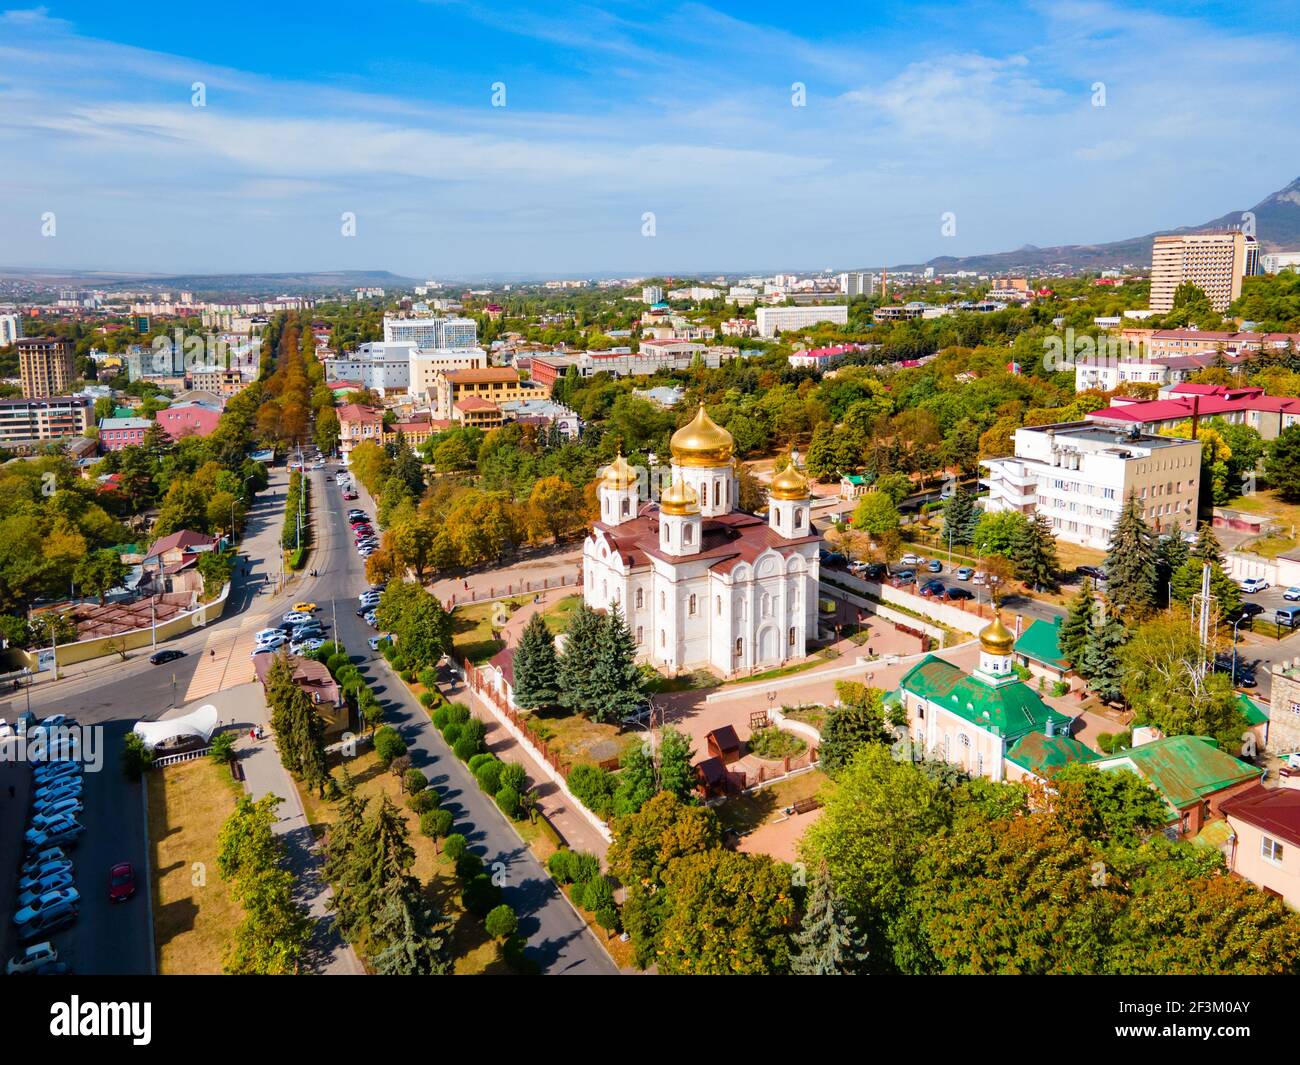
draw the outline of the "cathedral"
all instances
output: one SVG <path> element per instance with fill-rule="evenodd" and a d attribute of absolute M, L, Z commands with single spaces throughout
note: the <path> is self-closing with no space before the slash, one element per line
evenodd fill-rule
<path fill-rule="evenodd" d="M 732 435 L 714 423 L 701 405 L 694 419 L 671 437 L 672 479 L 657 503 L 642 500 L 638 475 L 621 455 L 604 471 L 597 488 L 601 515 L 583 545 L 584 600 L 593 609 L 621 608 L 638 649 L 638 657 L 669 676 L 707 666 L 727 678 L 803 660 L 809 640 L 817 636 L 819 535 L 811 525 L 809 483 L 793 463 L 773 478 L 766 519 L 739 510 Z"/>

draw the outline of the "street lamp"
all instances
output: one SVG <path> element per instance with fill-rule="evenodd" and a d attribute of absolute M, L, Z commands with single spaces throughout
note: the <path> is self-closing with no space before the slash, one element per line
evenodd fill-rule
<path fill-rule="evenodd" d="M 1236 680 L 1235 678 L 1237 659 L 1238 626 L 1244 621 L 1248 620 L 1248 616 L 1243 614 L 1237 621 L 1233 623 L 1233 640 L 1231 670 L 1231 683 L 1235 688 Z"/>

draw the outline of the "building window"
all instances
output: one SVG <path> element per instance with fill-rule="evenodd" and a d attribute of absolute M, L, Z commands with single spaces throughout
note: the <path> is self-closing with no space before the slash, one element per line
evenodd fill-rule
<path fill-rule="evenodd" d="M 692 526 L 688 524 L 683 526 L 682 533 L 682 540 L 683 544 L 690 544 L 692 541 Z"/>
<path fill-rule="evenodd" d="M 662 648 L 666 647 L 666 631 L 661 628 L 660 637 L 660 644 Z"/>
<path fill-rule="evenodd" d="M 688 614 L 691 616 L 695 616 L 697 612 L 697 596 L 694 594 L 690 594 L 688 602 Z"/>
<path fill-rule="evenodd" d="M 1264 859 L 1274 864 L 1282 864 L 1284 849 L 1282 844 L 1266 836 L 1261 836 L 1261 854 Z"/>
<path fill-rule="evenodd" d="M 791 648 L 796 647 L 797 633 L 797 627 L 791 626 L 788 632 L 788 643 Z"/>
<path fill-rule="evenodd" d="M 715 507 L 721 504 L 721 481 L 715 481 L 714 486 L 714 503 Z"/>
<path fill-rule="evenodd" d="M 718 616 L 721 616 L 723 609 L 723 601 L 721 596 L 716 596 L 716 612 Z"/>
<path fill-rule="evenodd" d="M 803 525 L 803 513 L 801 509 L 796 509 L 794 512 L 794 527 L 799 530 Z"/>
<path fill-rule="evenodd" d="M 636 591 L 635 602 L 636 608 L 639 609 L 643 608 L 644 602 L 644 598 L 643 589 L 638 588 Z"/>
<path fill-rule="evenodd" d="M 636 631 L 635 639 L 638 646 L 642 645 L 643 641 L 643 626 L 637 626 Z"/>
<path fill-rule="evenodd" d="M 735 656 L 740 658 L 743 654 L 743 638 L 737 638 L 735 642 Z"/>
<path fill-rule="evenodd" d="M 664 591 L 661 591 L 660 596 L 660 610 L 666 610 L 666 595 Z"/>

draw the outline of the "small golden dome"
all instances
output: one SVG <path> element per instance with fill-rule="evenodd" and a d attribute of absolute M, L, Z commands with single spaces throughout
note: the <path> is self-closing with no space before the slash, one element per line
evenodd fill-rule
<path fill-rule="evenodd" d="M 699 512 L 699 500 L 696 491 L 683 481 L 676 481 L 668 486 L 663 492 L 660 499 L 659 507 L 662 514 L 677 516 L 686 516 Z"/>
<path fill-rule="evenodd" d="M 638 478 L 636 472 L 627 462 L 620 452 L 613 463 L 606 467 L 601 482 L 603 486 L 618 490 L 623 490 L 637 483 Z"/>
<path fill-rule="evenodd" d="M 670 444 L 674 464 L 691 467 L 715 467 L 724 466 L 731 462 L 734 443 L 732 435 L 711 420 L 702 402 L 695 418 L 673 434 Z"/>
<path fill-rule="evenodd" d="M 1011 655 L 1015 640 L 1015 636 L 1002 622 L 998 611 L 990 624 L 980 631 L 979 636 L 982 649 L 991 654 L 1000 655 Z"/>
<path fill-rule="evenodd" d="M 810 487 L 807 479 L 792 461 L 775 476 L 771 484 L 769 494 L 770 498 L 778 500 L 794 501 L 808 499 L 810 495 Z"/>

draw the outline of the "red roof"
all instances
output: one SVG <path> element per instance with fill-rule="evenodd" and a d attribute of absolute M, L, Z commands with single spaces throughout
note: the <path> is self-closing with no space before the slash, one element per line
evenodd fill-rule
<path fill-rule="evenodd" d="M 689 557 L 693 560 L 708 560 L 710 570 L 728 574 L 740 562 L 752 563 L 769 547 L 784 555 L 789 547 L 820 539 L 814 535 L 787 540 L 769 526 L 764 519 L 740 511 L 702 520 L 701 551 Z M 678 557 L 662 554 L 659 545 L 659 514 L 657 504 L 644 504 L 637 518 L 616 526 L 595 522 L 592 535 L 605 539 L 629 566 L 647 565 L 651 557 L 678 562 Z"/>
<path fill-rule="evenodd" d="M 455 403 L 455 407 L 462 411 L 495 410 L 497 409 L 496 405 L 489 401 L 474 396 L 470 396 Z"/>
<path fill-rule="evenodd" d="M 191 530 L 181 530 L 155 541 L 149 548 L 147 557 L 157 556 L 174 549 L 179 549 L 188 553 L 195 548 L 211 548 L 216 541 L 212 536 Z"/>
<path fill-rule="evenodd" d="M 197 406 L 164 409 L 156 412 L 155 419 L 173 440 L 189 435 L 205 437 L 215 431 L 220 419 L 220 413 L 205 407 Z"/>
<path fill-rule="evenodd" d="M 1266 788 L 1260 784 L 1222 802 L 1220 809 L 1227 816 L 1235 817 L 1293 845 L 1300 846 L 1300 790 L 1289 788 Z"/>
<path fill-rule="evenodd" d="M 1282 412 L 1300 414 L 1300 399 L 1254 395 L 1237 398 L 1226 398 L 1221 395 L 1204 395 L 1196 392 L 1195 410 L 1192 396 L 1146 402 L 1126 403 L 1091 412 L 1088 418 L 1146 423 L 1189 419 L 1195 414 L 1203 418 L 1243 411 Z"/>
<path fill-rule="evenodd" d="M 383 413 L 375 409 L 358 404 L 352 403 L 340 406 L 337 411 L 337 416 L 340 423 L 354 423 L 377 424 L 382 421 Z"/>

